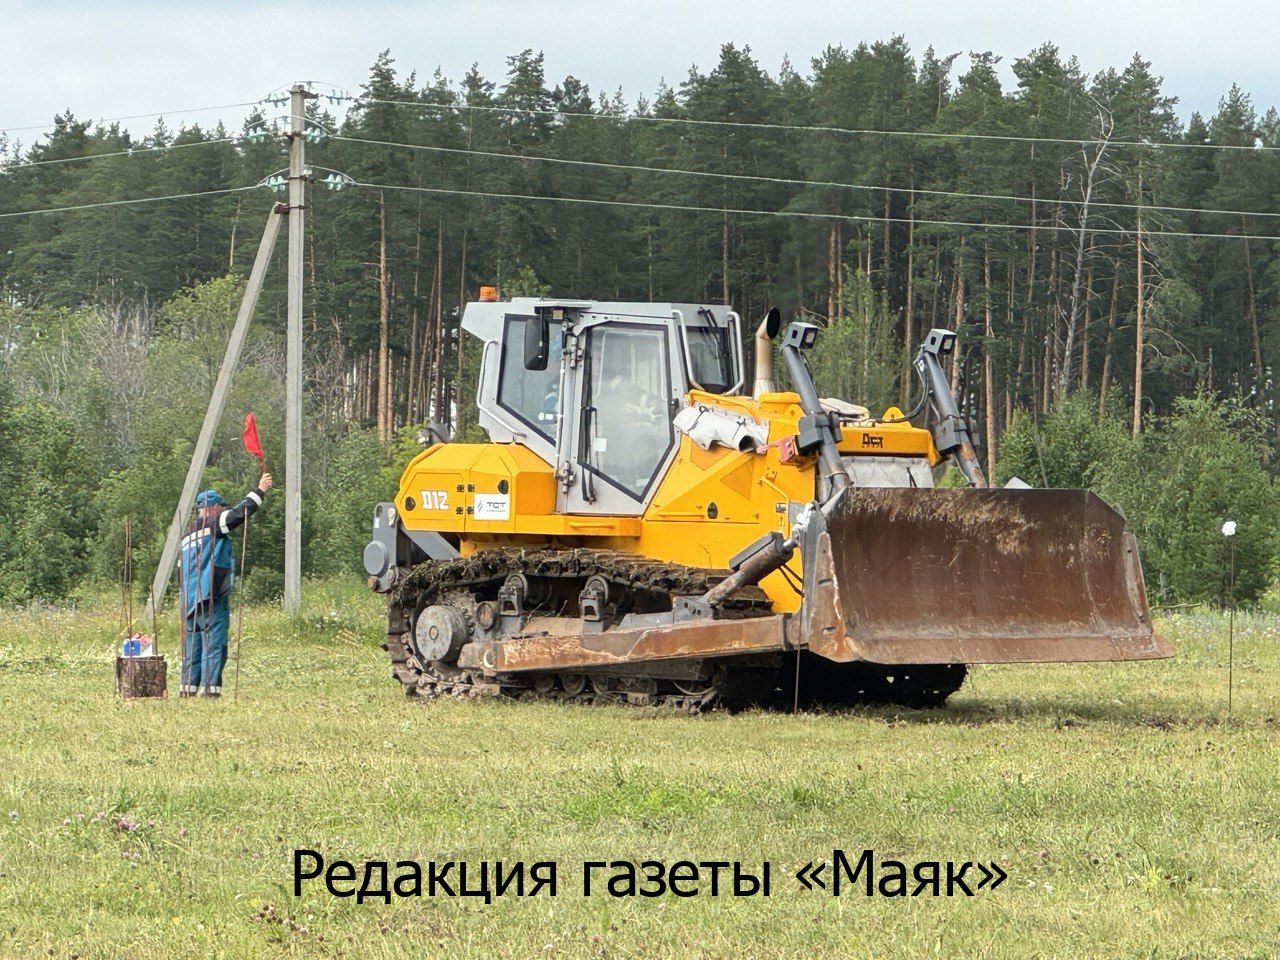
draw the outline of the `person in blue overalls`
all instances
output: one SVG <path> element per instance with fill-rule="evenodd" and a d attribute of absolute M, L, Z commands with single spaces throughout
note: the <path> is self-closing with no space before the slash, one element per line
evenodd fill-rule
<path fill-rule="evenodd" d="M 186 635 L 180 696 L 221 696 L 221 677 L 227 657 L 227 644 L 230 622 L 229 594 L 235 581 L 235 559 L 231 531 L 239 526 L 261 506 L 265 493 L 273 486 L 270 474 L 264 473 L 255 489 L 250 491 L 240 503 L 230 508 L 215 490 L 207 490 L 196 496 L 197 516 L 188 528 L 182 540 L 180 563 L 183 610 L 186 621 Z"/>

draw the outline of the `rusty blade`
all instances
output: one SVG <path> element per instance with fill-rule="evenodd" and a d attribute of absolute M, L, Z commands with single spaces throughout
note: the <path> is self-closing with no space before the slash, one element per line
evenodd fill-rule
<path fill-rule="evenodd" d="M 806 597 L 803 615 L 810 650 L 837 661 L 864 659 L 884 663 L 976 663 L 1145 659 L 1172 656 L 1172 648 L 1152 631 L 1135 539 L 1125 531 L 1123 517 L 1094 494 L 1078 490 L 856 489 L 848 490 L 826 520 L 807 532 L 804 541 Z"/>

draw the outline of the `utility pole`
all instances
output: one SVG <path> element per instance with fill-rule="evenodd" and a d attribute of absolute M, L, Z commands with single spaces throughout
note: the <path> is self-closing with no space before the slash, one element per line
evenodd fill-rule
<path fill-rule="evenodd" d="M 202 472 L 208 460 L 217 428 L 229 394 L 231 381 L 239 360 L 276 243 L 285 207 L 277 204 L 268 215 L 264 230 L 205 416 L 188 469 L 181 494 L 173 516 L 153 582 L 150 601 L 153 612 L 164 596 L 177 557 L 180 538 L 190 515 Z"/>
<path fill-rule="evenodd" d="M 1141 428 L 1144 362 L 1145 288 L 1142 214 L 1140 209 L 1137 216 L 1136 285 L 1135 359 L 1134 386 L 1134 398 L 1132 431 L 1135 438 L 1139 435 Z"/>
<path fill-rule="evenodd" d="M 1138 166 L 1136 253 L 1136 285 L 1135 350 L 1133 422 L 1132 427 L 1133 436 L 1137 438 L 1141 429 L 1141 420 L 1144 362 L 1145 290 L 1143 220 L 1142 214 L 1143 190 L 1143 165 L 1140 159 Z"/>
<path fill-rule="evenodd" d="M 290 109 L 290 144 L 288 185 L 289 207 L 286 366 L 285 545 L 284 610 L 289 617 L 297 615 L 300 607 L 301 567 L 301 445 L 302 419 L 302 352 L 305 201 L 305 100 L 311 95 L 300 82 L 291 86 Z"/>

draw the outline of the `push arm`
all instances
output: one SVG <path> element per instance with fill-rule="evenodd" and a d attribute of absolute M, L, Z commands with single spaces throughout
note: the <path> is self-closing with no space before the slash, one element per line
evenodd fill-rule
<path fill-rule="evenodd" d="M 948 330 L 934 328 L 928 335 L 917 352 L 915 364 L 929 396 L 929 427 L 933 435 L 934 443 L 940 454 L 952 457 L 971 487 L 985 487 L 987 483 L 973 447 L 966 418 L 961 414 L 939 358 L 949 355 L 954 351 L 956 334 Z"/>

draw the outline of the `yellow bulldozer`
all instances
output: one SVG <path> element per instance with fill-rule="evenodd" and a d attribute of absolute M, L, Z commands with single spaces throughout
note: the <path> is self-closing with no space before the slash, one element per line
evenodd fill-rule
<path fill-rule="evenodd" d="M 937 707 L 962 684 L 969 663 L 1140 660 L 1170 656 L 1171 648 L 1152 630 L 1136 543 L 1118 512 L 1088 491 L 988 487 L 944 369 L 957 335 L 931 330 L 914 357 L 921 395 L 910 416 L 891 406 L 880 418 L 845 399 L 820 398 L 804 355 L 819 348 L 820 327 L 770 312 L 755 332 L 755 381 L 748 383 L 742 318 L 725 306 L 520 298 L 467 304 L 462 327 L 482 344 L 476 405 L 490 443 L 434 443 L 408 463 L 394 501 L 377 505 L 364 561 L 371 587 L 389 596 L 388 651 L 395 676 L 411 696 L 538 696 L 564 700 L 673 706 L 693 713 L 714 706 L 880 704 Z M 934 488 L 935 470 L 949 461 L 964 475 L 967 488 Z M 776 389 L 774 355 L 783 357 L 792 389 Z"/>

